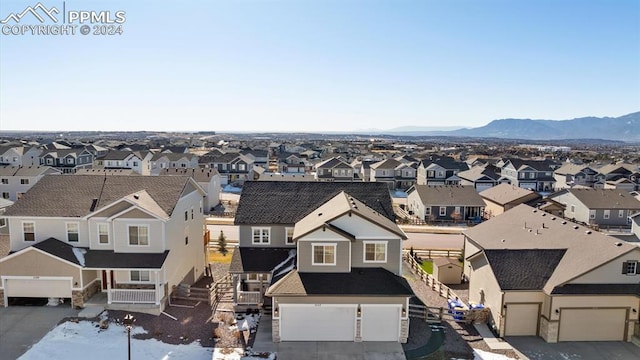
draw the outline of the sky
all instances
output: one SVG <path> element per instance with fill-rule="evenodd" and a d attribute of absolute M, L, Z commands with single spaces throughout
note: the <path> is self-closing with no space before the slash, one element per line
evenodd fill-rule
<path fill-rule="evenodd" d="M 501 118 L 568 119 L 586 116 L 619 116 L 640 110 L 640 0 L 316 0 L 158 1 L 72 0 L 64 1 L 40 0 L 46 9 L 56 8 L 70 20 L 69 11 L 107 12 L 113 20 L 117 11 L 125 11 L 121 35 L 79 34 L 80 26 L 96 27 L 117 25 L 74 21 L 76 35 L 51 35 L 11 34 L 30 24 L 42 24 L 28 13 L 18 23 L 10 19 L 0 26 L 0 131 L 24 130 L 303 131 L 311 132 L 393 128 L 403 126 L 442 126 L 477 127 Z M 36 5 L 37 1 L 1 0 L 0 20 Z M 61 26 L 65 21 L 45 19 L 44 25 Z"/>

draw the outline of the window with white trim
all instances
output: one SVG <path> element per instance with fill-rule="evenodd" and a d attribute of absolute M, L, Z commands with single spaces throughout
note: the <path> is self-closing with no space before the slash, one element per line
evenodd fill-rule
<path fill-rule="evenodd" d="M 255 244 L 269 244 L 270 242 L 270 228 L 266 227 L 253 227 L 252 230 L 252 243 Z"/>
<path fill-rule="evenodd" d="M 262 276 L 262 274 L 254 273 L 248 273 L 247 276 L 247 281 L 252 282 L 256 282 L 260 280 Z"/>
<path fill-rule="evenodd" d="M 70 242 L 78 242 L 79 240 L 79 223 L 66 223 L 66 227 L 67 241 Z"/>
<path fill-rule="evenodd" d="M 336 250 L 337 244 L 312 244 L 312 265 L 336 265 Z"/>
<path fill-rule="evenodd" d="M 364 246 L 364 262 L 383 263 L 387 262 L 387 242 L 378 241 L 374 242 L 367 242 L 363 242 Z"/>
<path fill-rule="evenodd" d="M 446 216 L 446 207 L 440 207 L 439 210 L 439 216 Z"/>
<path fill-rule="evenodd" d="M 603 218 L 605 219 L 609 219 L 610 217 L 610 210 L 604 210 L 604 213 Z"/>
<path fill-rule="evenodd" d="M 99 223 L 98 225 L 97 223 L 98 234 L 98 238 L 99 244 L 108 244 L 109 242 L 109 233 L 108 224 L 104 223 Z"/>
<path fill-rule="evenodd" d="M 426 207 L 425 210 L 425 216 L 430 216 L 431 214 L 431 207 Z"/>
<path fill-rule="evenodd" d="M 286 237 L 285 242 L 287 245 L 291 245 L 294 244 L 293 237 L 294 232 L 294 228 L 292 227 L 286 227 L 285 230 L 285 235 Z"/>
<path fill-rule="evenodd" d="M 20 179 L 20 183 L 23 185 L 28 185 L 29 183 L 29 179 Z"/>
<path fill-rule="evenodd" d="M 6 218 L 0 218 L 0 228 L 2 228 L 6 226 Z"/>
<path fill-rule="evenodd" d="M 590 210 L 589 213 L 589 218 L 591 219 L 595 219 L 596 217 L 596 211 L 594 210 Z"/>
<path fill-rule="evenodd" d="M 148 236 L 149 230 L 148 226 L 128 226 L 129 240 L 129 245 L 138 246 L 145 246 L 149 245 L 149 240 Z"/>
<path fill-rule="evenodd" d="M 623 266 L 622 273 L 626 275 L 634 275 L 638 274 L 638 262 L 636 261 L 624 261 Z"/>
<path fill-rule="evenodd" d="M 619 218 L 623 218 L 624 216 L 624 210 L 619 210 L 618 215 Z"/>
<path fill-rule="evenodd" d="M 133 282 L 149 282 L 150 280 L 150 273 L 149 271 L 135 270 L 131 270 L 130 273 L 130 281 Z"/>
<path fill-rule="evenodd" d="M 23 231 L 23 240 L 26 241 L 35 241 L 35 223 L 33 222 L 24 222 L 22 223 Z"/>
<path fill-rule="evenodd" d="M 9 199 L 10 197 L 10 193 L 8 192 L 2 192 L 2 198 L 5 199 Z"/>
<path fill-rule="evenodd" d="M 8 184 L 8 180 L 7 178 L 4 178 L 0 179 L 1 184 Z"/>

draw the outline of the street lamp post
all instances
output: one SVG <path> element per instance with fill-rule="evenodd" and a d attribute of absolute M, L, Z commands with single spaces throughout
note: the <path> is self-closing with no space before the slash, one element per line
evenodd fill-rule
<path fill-rule="evenodd" d="M 124 324 L 127 331 L 128 337 L 128 359 L 131 360 L 131 340 L 130 333 L 131 335 L 131 330 L 136 319 L 134 318 L 132 314 L 126 314 L 123 320 L 123 324 Z"/>

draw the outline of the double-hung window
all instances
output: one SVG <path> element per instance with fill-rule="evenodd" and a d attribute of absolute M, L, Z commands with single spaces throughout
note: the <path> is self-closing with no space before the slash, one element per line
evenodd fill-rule
<path fill-rule="evenodd" d="M 68 242 L 78 242 L 79 240 L 79 224 L 77 223 L 66 223 L 66 227 L 67 239 Z"/>
<path fill-rule="evenodd" d="M 387 242 L 373 241 L 369 242 L 365 241 L 364 244 L 364 262 L 368 262 L 383 263 L 387 261 Z"/>
<path fill-rule="evenodd" d="M 312 253 L 313 251 L 312 265 L 336 265 L 336 244 L 312 244 Z"/>
<path fill-rule="evenodd" d="M 99 244 L 108 244 L 109 242 L 109 237 L 108 224 L 104 223 L 101 223 L 97 225 L 98 231 L 98 239 Z"/>
<path fill-rule="evenodd" d="M 439 216 L 446 216 L 446 207 L 442 207 L 442 205 L 439 209 Z"/>
<path fill-rule="evenodd" d="M 285 228 L 285 237 L 286 235 L 285 243 L 288 245 L 290 245 L 294 244 L 293 237 L 294 232 L 294 228 L 292 227 L 289 227 Z"/>
<path fill-rule="evenodd" d="M 137 270 L 131 270 L 130 273 L 130 278 L 131 282 L 149 282 L 150 280 L 150 273 L 149 271 Z"/>
<path fill-rule="evenodd" d="M 35 241 L 35 223 L 33 222 L 24 222 L 22 223 L 23 229 L 23 240 L 26 241 Z"/>
<path fill-rule="evenodd" d="M 145 246 L 149 245 L 149 234 L 148 236 L 149 231 L 148 226 L 129 226 L 129 245 L 140 246 Z"/>
<path fill-rule="evenodd" d="M 270 228 L 266 227 L 256 227 L 252 228 L 252 243 L 255 244 L 269 244 L 270 242 Z"/>

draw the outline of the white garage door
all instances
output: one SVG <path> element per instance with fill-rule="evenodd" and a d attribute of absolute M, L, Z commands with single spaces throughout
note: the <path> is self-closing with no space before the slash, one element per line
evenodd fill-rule
<path fill-rule="evenodd" d="M 362 320 L 361 327 L 362 341 L 398 341 L 399 337 L 400 321 L 401 305 L 394 306 L 372 305 L 362 305 Z"/>
<path fill-rule="evenodd" d="M 506 317 L 505 336 L 533 336 L 537 335 L 539 311 L 539 304 L 507 304 Z"/>
<path fill-rule="evenodd" d="M 627 313 L 626 309 L 561 309 L 559 331 L 559 341 L 624 341 L 625 323 Z"/>
<path fill-rule="evenodd" d="M 356 305 L 306 305 L 280 304 L 280 335 L 282 341 L 354 341 L 355 335 L 355 327 Z"/>
<path fill-rule="evenodd" d="M 60 278 L 42 277 L 38 278 L 30 277 L 26 277 L 22 278 L 12 278 L 4 279 L 5 293 L 7 297 L 43 297 L 72 298 L 71 282 L 71 278 Z"/>

